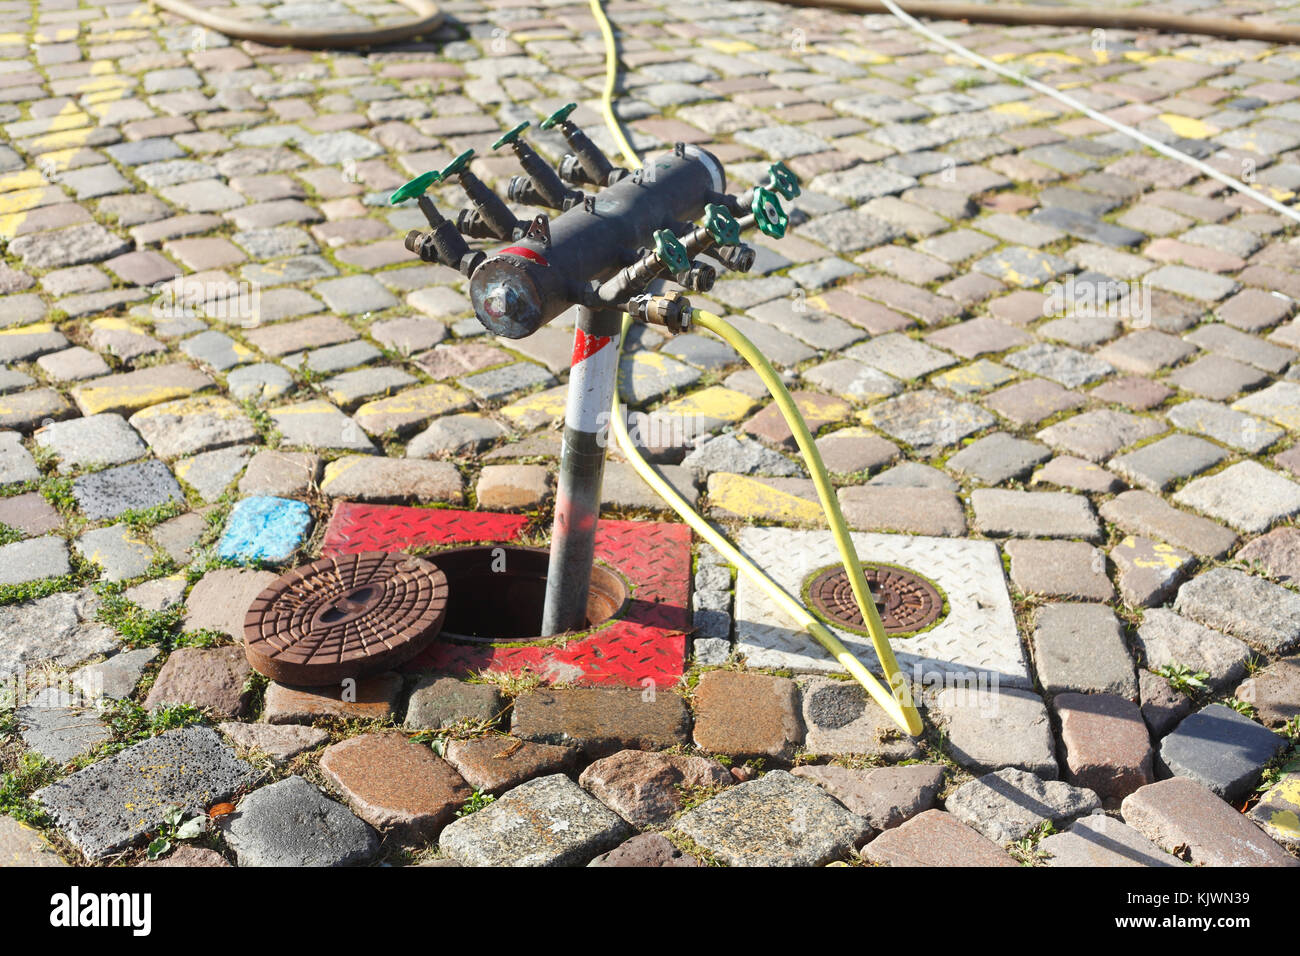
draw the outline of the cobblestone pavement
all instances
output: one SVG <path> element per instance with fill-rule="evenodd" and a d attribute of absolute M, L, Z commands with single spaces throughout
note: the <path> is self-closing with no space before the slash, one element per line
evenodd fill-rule
<path fill-rule="evenodd" d="M 782 159 L 805 183 L 785 239 L 760 241 L 753 273 L 726 277 L 695 302 L 730 318 L 782 369 L 812 424 L 853 528 L 950 592 L 945 637 L 914 641 L 915 660 L 977 661 L 979 679 L 1007 678 L 982 695 L 922 670 L 927 737 L 902 738 L 864 695 L 798 646 L 763 641 L 781 627 L 707 547 L 695 556 L 693 667 L 680 688 L 549 688 L 524 678 L 368 678 L 350 700 L 275 686 L 251 673 L 237 645 L 244 606 L 279 570 L 316 556 L 332 502 L 343 499 L 523 512 L 537 542 L 548 528 L 571 334 L 563 319 L 522 341 L 490 340 L 473 317 L 462 276 L 412 259 L 400 239 L 422 216 L 387 203 L 394 187 L 473 146 L 476 170 L 502 189 L 516 162 L 490 149 L 499 131 L 577 100 L 576 122 L 613 153 L 597 111 L 604 50 L 585 2 L 452 2 L 437 43 L 325 55 L 233 43 L 135 3 L 0 2 L 0 542 L 0 673 L 37 691 L 1 710 L 0 862 L 81 862 L 153 856 L 191 865 L 395 862 L 631 865 L 889 863 L 941 865 L 1293 865 L 1299 844 L 1300 580 L 1300 375 L 1300 252 L 1293 222 L 1054 103 L 934 51 L 895 21 L 755 3 L 613 2 L 624 66 L 618 110 L 639 150 L 707 143 L 742 188 Z M 1289 202 L 1300 188 L 1300 53 L 1246 41 L 948 24 L 940 31 Z M 822 526 L 812 484 L 756 378 L 717 340 L 642 330 L 621 371 L 622 398 L 668 428 L 649 441 L 656 462 L 713 517 L 776 559 L 800 530 Z M 607 472 L 606 515 L 671 518 L 622 461 Z M 292 22 L 352 23 L 348 7 L 313 0 L 268 11 Z M 239 805 L 202 831 L 180 820 L 228 801 Z M 534 128 L 529 140 L 555 161 L 560 141 Z M 432 193 L 445 212 L 464 200 L 441 186 Z"/>

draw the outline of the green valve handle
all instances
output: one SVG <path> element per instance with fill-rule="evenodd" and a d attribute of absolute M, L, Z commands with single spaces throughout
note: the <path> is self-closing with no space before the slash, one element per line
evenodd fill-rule
<path fill-rule="evenodd" d="M 578 104 L 574 101 L 559 108 L 544 120 L 540 125 L 540 129 L 545 130 L 549 130 L 558 124 L 564 122 L 572 112 L 576 109 Z"/>
<path fill-rule="evenodd" d="M 390 197 L 390 204 L 396 205 L 424 194 L 429 187 L 441 179 L 441 172 L 434 170 L 416 177 L 399 187 Z"/>
<path fill-rule="evenodd" d="M 492 149 L 496 150 L 507 144 L 516 142 L 523 131 L 532 124 L 528 121 L 524 121 L 505 133 L 492 145 Z"/>
<path fill-rule="evenodd" d="M 454 175 L 458 175 L 467 169 L 470 161 L 475 154 L 475 150 L 471 148 L 465 151 L 458 156 L 447 166 L 439 173 L 439 178 L 444 180 Z"/>
<path fill-rule="evenodd" d="M 776 239 L 782 238 L 785 234 L 788 223 L 788 216 L 784 211 L 777 196 L 771 191 L 763 187 L 756 187 L 753 192 L 751 210 L 761 232 Z"/>
<path fill-rule="evenodd" d="M 669 229 L 662 229 L 654 232 L 654 251 L 657 259 L 672 273 L 677 273 L 689 270 L 691 263 L 685 248 L 674 234 Z"/>
<path fill-rule="evenodd" d="M 801 192 L 799 179 L 784 163 L 778 162 L 771 165 L 768 171 L 770 179 L 767 187 L 777 191 L 787 199 L 792 200 L 799 196 Z"/>
<path fill-rule="evenodd" d="M 740 238 L 740 228 L 738 223 L 726 207 L 720 204 L 710 204 L 705 207 L 705 215 L 703 223 L 705 229 L 718 245 L 722 246 L 738 244 Z"/>

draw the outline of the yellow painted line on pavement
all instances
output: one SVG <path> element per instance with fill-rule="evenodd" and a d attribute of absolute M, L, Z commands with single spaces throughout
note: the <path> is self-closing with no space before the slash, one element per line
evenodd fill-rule
<path fill-rule="evenodd" d="M 757 517 L 809 524 L 821 524 L 822 511 L 819 503 L 773 487 L 751 477 L 729 473 L 715 472 L 708 481 L 708 493 L 711 505 L 742 517 Z"/>

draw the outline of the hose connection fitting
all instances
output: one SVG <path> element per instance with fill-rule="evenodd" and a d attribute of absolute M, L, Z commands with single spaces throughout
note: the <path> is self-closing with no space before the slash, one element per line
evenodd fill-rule
<path fill-rule="evenodd" d="M 690 331 L 693 309 L 688 299 L 679 291 L 673 290 L 660 295 L 647 294 L 634 297 L 627 304 L 627 313 L 636 320 L 663 327 L 674 334 L 680 334 Z"/>

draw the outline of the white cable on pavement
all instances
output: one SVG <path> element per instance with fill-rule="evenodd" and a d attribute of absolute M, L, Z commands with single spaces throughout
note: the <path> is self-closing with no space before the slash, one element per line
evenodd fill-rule
<path fill-rule="evenodd" d="M 881 0 L 894 17 L 923 36 L 970 61 L 1014 82 L 1022 84 L 1042 94 L 1050 97 L 1096 121 L 1101 123 L 1174 160 L 1183 163 L 1291 219 L 1300 222 L 1300 212 L 1281 203 L 1186 153 L 1165 144 L 1136 129 L 1113 119 L 1085 105 L 1062 91 L 1005 67 L 937 33 L 917 20 L 891 0 Z"/>

